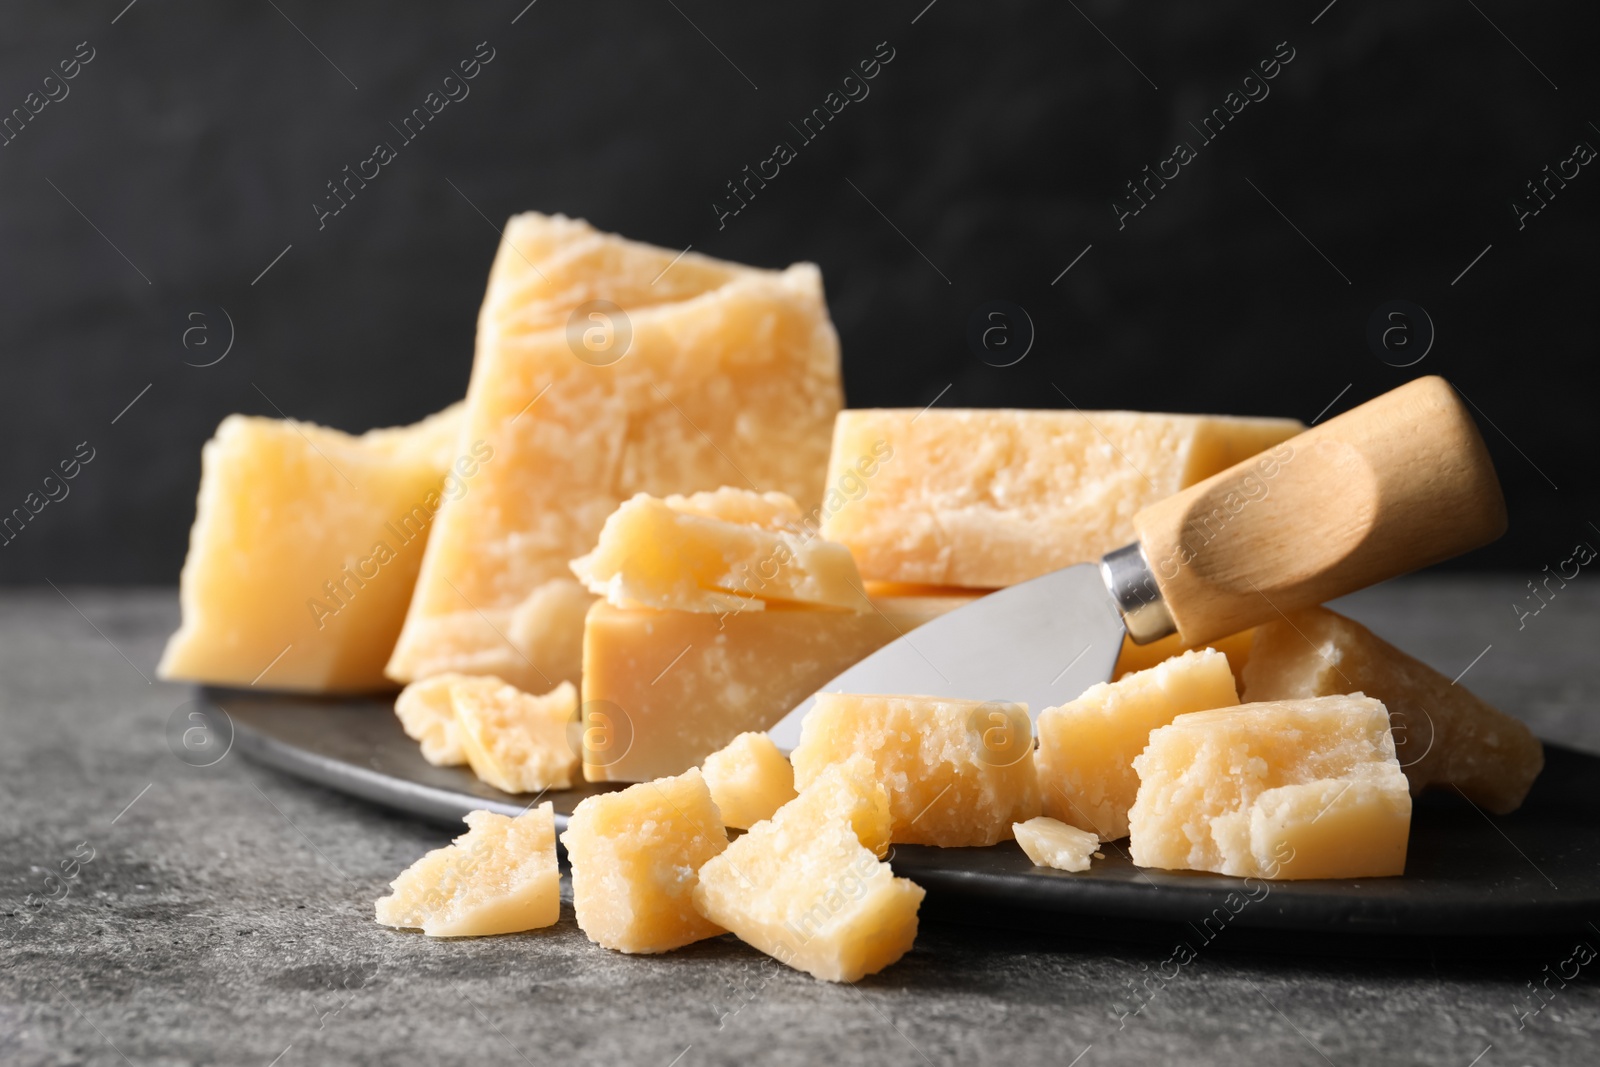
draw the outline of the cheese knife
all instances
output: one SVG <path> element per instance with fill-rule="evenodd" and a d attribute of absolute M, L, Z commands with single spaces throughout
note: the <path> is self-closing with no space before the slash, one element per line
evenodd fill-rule
<path fill-rule="evenodd" d="M 1093 562 L 1067 567 L 995 592 L 915 628 L 835 677 L 820 691 L 872 694 L 910 694 L 1026 703 L 1032 718 L 1111 677 L 1125 636 L 1142 645 L 1177 632 L 1185 647 L 1203 644 L 1472 550 L 1499 538 L 1508 524 L 1504 499 L 1483 439 L 1453 388 L 1438 376 L 1414 380 L 1138 512 L 1132 523 L 1139 539 Z M 781 751 L 793 751 L 813 695 L 767 731 Z"/>

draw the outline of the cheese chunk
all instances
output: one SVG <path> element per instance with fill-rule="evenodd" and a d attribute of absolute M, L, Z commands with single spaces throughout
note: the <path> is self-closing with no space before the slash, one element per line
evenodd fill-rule
<path fill-rule="evenodd" d="M 1128 812 L 1137 794 L 1140 782 L 1133 769 L 1133 758 L 1144 750 L 1152 730 L 1168 724 L 1180 714 L 1239 704 L 1227 656 L 1210 648 L 1200 651 L 1191 651 L 1110 683 L 1095 684 L 1074 701 L 1042 712 L 1036 724 L 1039 743 L 1036 759 L 1044 814 L 1112 841 L 1128 835 Z"/>
<path fill-rule="evenodd" d="M 1314 699 L 1249 704 L 1183 715 L 1151 733 L 1148 746 L 1133 762 L 1141 783 L 1129 817 L 1131 858 L 1137 866 L 1211 871 L 1231 875 L 1286 879 L 1371 877 L 1403 874 L 1411 813 L 1411 797 L 1397 761 L 1387 713 L 1381 702 L 1363 696 L 1331 696 Z"/>
<path fill-rule="evenodd" d="M 693 902 L 703 915 L 769 956 L 823 980 L 852 982 L 881 970 L 902 957 L 914 945 L 923 890 L 908 879 L 898 878 L 857 835 L 859 826 L 886 845 L 888 832 L 887 797 L 882 788 L 863 779 L 871 764 L 858 756 L 851 766 L 836 765 L 770 819 L 758 823 L 701 868 Z"/>
<path fill-rule="evenodd" d="M 933 409 L 856 409 L 841 413 L 835 426 L 829 484 L 854 476 L 865 485 L 860 497 L 827 515 L 823 535 L 847 545 L 867 579 L 984 588 L 999 588 L 1101 556 L 1138 538 L 1131 522 L 1138 510 L 1297 434 L 1304 427 L 1295 420 L 1113 412 Z M 1263 491 L 1271 489 L 1263 468 Z"/>
<path fill-rule="evenodd" d="M 1429 786 L 1455 786 L 1476 804 L 1501 815 L 1518 809 L 1543 766 L 1542 744 L 1524 724 L 1490 706 L 1462 686 L 1386 642 L 1361 625 L 1324 608 L 1312 608 L 1257 629 L 1249 668 L 1245 672 L 1245 697 L 1250 700 L 1284 700 L 1356 692 L 1381 700 L 1389 710 L 1398 758 L 1414 794 Z"/>
<path fill-rule="evenodd" d="M 766 733 L 746 732 L 738 736 L 725 747 L 706 757 L 702 770 L 713 800 L 720 812 L 726 826 L 747 830 L 756 823 L 771 817 L 776 810 L 795 797 L 792 768 Z"/>
<path fill-rule="evenodd" d="M 429 763 L 439 766 L 460 765 L 468 762 L 455 713 L 452 691 L 457 684 L 472 684 L 471 676 L 450 673 L 436 676 L 409 685 L 396 697 L 395 710 L 404 731 L 420 744 L 422 754 Z M 498 679 L 481 679 L 491 685 L 497 684 Z"/>
<path fill-rule="evenodd" d="M 804 263 L 781 272 L 759 270 L 606 236 L 575 220 L 526 213 L 510 220 L 491 273 L 479 324 L 463 439 L 487 441 L 497 456 L 467 493 L 440 511 L 404 627 L 387 670 L 403 682 L 441 672 L 494 673 L 530 691 L 580 679 L 583 617 L 592 596 L 570 575 L 569 562 L 594 548 L 606 518 L 635 493 L 692 493 L 736 482 L 787 494 L 811 510 L 822 496 L 829 429 L 841 403 L 837 336 L 828 318 L 818 268 Z"/>
<path fill-rule="evenodd" d="M 353 435 L 307 423 L 234 415 L 225 419 L 201 453 L 202 477 L 188 552 L 180 579 L 181 627 L 170 638 L 157 670 L 160 678 L 282 690 L 344 692 L 394 688 L 382 669 L 400 630 L 434 516 L 448 496 L 464 494 L 495 461 L 485 444 L 458 457 L 455 451 L 463 414 L 458 405 L 412 426 Z"/>
<path fill-rule="evenodd" d="M 1194 648 L 1212 648 L 1226 655 L 1238 690 L 1243 692 L 1243 671 L 1248 662 L 1254 630 L 1244 631 L 1197 646 L 1188 646 L 1177 633 L 1144 645 L 1135 644 L 1130 638 L 1126 638 L 1113 672 L 1113 680 L 1117 680 L 1129 674 L 1148 669 Z"/>
<path fill-rule="evenodd" d="M 510 794 L 569 788 L 579 769 L 579 753 L 572 739 L 577 719 L 577 689 L 565 681 L 546 695 L 534 696 L 491 677 L 458 682 L 449 690 L 462 749 L 474 773 L 485 782 Z"/>
<path fill-rule="evenodd" d="M 1072 872 L 1081 872 L 1090 869 L 1091 860 L 1099 846 L 1099 839 L 1095 834 L 1045 816 L 1041 816 L 1014 825 L 1013 830 L 1016 841 L 1034 865 Z"/>
<path fill-rule="evenodd" d="M 870 759 L 889 796 L 894 842 L 952 846 L 989 845 L 1012 837 L 1011 825 L 1040 814 L 1040 797 L 1034 762 L 1032 731 L 1025 704 L 927 697 L 820 693 L 802 725 L 800 742 L 791 757 L 797 787 L 803 792 L 828 766 L 858 754 Z"/>
<path fill-rule="evenodd" d="M 468 831 L 445 848 L 430 851 L 391 883 L 392 893 L 374 904 L 377 922 L 400 928 L 420 928 L 428 936 L 461 937 L 517 932 L 553 925 L 560 918 L 559 880 L 552 804 L 547 802 L 514 818 L 481 810 L 465 815 Z"/>
<path fill-rule="evenodd" d="M 584 776 L 591 781 L 644 781 L 681 772 L 696 765 L 742 732 L 766 730 L 806 697 L 865 656 L 926 621 L 974 599 L 970 594 L 932 597 L 891 597 L 875 600 L 875 610 L 865 613 L 781 608 L 719 616 L 693 612 L 619 609 L 601 601 L 590 610 L 584 633 L 583 705 L 585 722 Z"/>
<path fill-rule="evenodd" d="M 643 607 L 717 613 L 763 609 L 767 600 L 863 611 L 871 611 L 859 573 L 848 549 L 801 527 L 801 510 L 790 497 L 777 493 L 760 494 L 725 487 L 715 492 L 658 499 L 642 493 L 625 502 L 605 522 L 596 549 L 571 563 L 572 572 L 593 592 L 619 608 Z"/>
<path fill-rule="evenodd" d="M 702 865 L 728 848 L 726 829 L 698 768 L 681 775 L 632 786 L 622 791 L 587 797 L 574 811 L 561 838 L 571 864 L 574 906 L 579 927 L 598 945 L 628 953 L 661 953 L 724 931 L 697 911 L 690 897 Z"/>

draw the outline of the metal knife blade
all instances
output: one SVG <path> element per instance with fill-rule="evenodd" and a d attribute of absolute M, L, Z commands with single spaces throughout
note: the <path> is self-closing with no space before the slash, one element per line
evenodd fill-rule
<path fill-rule="evenodd" d="M 1122 646 L 1126 626 L 1096 564 L 1079 564 L 1003 589 L 915 628 L 832 679 L 819 690 L 874 694 L 908 694 L 1025 702 L 1034 719 L 1044 709 L 1074 699 L 1092 684 L 1109 680 Z M 815 699 L 810 696 L 767 731 L 779 749 L 790 753 L 799 742 L 801 721 Z"/>

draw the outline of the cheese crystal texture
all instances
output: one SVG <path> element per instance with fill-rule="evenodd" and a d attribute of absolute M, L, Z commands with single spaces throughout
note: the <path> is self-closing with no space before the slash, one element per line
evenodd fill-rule
<path fill-rule="evenodd" d="M 702 770 L 713 800 L 722 816 L 725 826 L 746 829 L 767 818 L 797 795 L 793 783 L 793 773 L 789 763 L 767 735 L 759 732 L 746 732 L 738 736 L 726 746 L 706 757 Z"/>
<path fill-rule="evenodd" d="M 1380 701 L 1361 696 L 1330 696 L 1313 699 L 1250 704 L 1183 715 L 1151 733 L 1148 746 L 1133 762 L 1141 784 L 1129 816 L 1131 857 L 1137 866 L 1196 870 L 1273 879 L 1349 878 L 1403 874 L 1412 806 L 1406 780 L 1396 760 L 1388 713 Z"/>
<path fill-rule="evenodd" d="M 644 781 L 685 771 L 745 732 L 764 730 L 779 721 L 790 709 L 860 659 L 930 619 L 972 601 L 972 595 L 879 597 L 868 612 L 792 609 L 776 606 L 764 611 L 733 611 L 721 616 L 695 612 L 616 608 L 601 600 L 589 611 L 584 636 L 583 703 L 584 776 L 591 781 Z"/>
<path fill-rule="evenodd" d="M 434 516 L 449 495 L 464 492 L 494 461 L 483 446 L 458 458 L 455 451 L 463 414 L 459 405 L 411 426 L 371 431 L 358 436 L 307 423 L 235 415 L 225 418 L 201 452 L 202 477 L 188 551 L 180 579 L 181 625 L 168 642 L 157 671 L 162 679 L 312 692 L 347 692 L 394 689 L 382 670 L 400 630 Z M 471 478 L 453 472 L 458 459 Z"/>
<path fill-rule="evenodd" d="M 481 810 L 465 815 L 468 831 L 449 846 L 429 852 L 393 881 L 390 894 L 374 903 L 377 922 L 399 928 L 420 928 L 427 936 L 462 937 L 516 932 L 554 925 L 560 916 L 559 880 L 552 804 L 548 802 L 513 818 Z"/>
<path fill-rule="evenodd" d="M 571 569 L 588 589 L 619 608 L 643 607 L 717 613 L 762 609 L 769 600 L 861 611 L 871 611 L 856 565 L 846 547 L 816 536 L 801 526 L 802 513 L 793 499 L 778 493 L 761 494 L 725 487 L 716 491 L 659 499 L 640 492 L 605 520 L 596 549 L 571 563 Z"/>
<path fill-rule="evenodd" d="M 1414 794 L 1431 785 L 1454 786 L 1477 805 L 1501 815 L 1518 809 L 1544 764 L 1541 741 L 1523 723 L 1495 709 L 1462 686 L 1386 642 L 1361 625 L 1324 608 L 1312 608 L 1257 629 L 1251 663 L 1245 670 L 1245 697 L 1251 700 L 1283 700 L 1356 692 L 1381 700 L 1389 710 L 1399 760 Z"/>
<path fill-rule="evenodd" d="M 1305 428 L 1295 420 L 1123 412 L 937 408 L 933 409 L 862 409 L 842 412 L 835 425 L 829 483 L 851 476 L 869 458 L 888 449 L 894 458 L 879 467 L 858 499 L 828 515 L 823 535 L 847 545 L 867 579 L 980 588 L 1002 588 L 1077 563 L 1097 560 L 1105 553 L 1138 539 L 1131 520 L 1140 509 L 1289 438 Z M 1262 493 L 1270 491 L 1270 479 L 1261 480 Z"/>
<path fill-rule="evenodd" d="M 494 678 L 467 678 L 451 687 L 450 693 L 462 749 L 474 773 L 485 782 L 507 793 L 535 793 L 548 789 L 568 789 L 579 773 L 579 755 L 571 737 L 577 720 L 577 689 L 565 681 L 547 694 L 535 696 Z"/>
<path fill-rule="evenodd" d="M 924 891 L 908 879 L 898 878 L 857 832 L 886 847 L 889 827 L 886 792 L 870 780 L 871 764 L 859 756 L 848 765 L 836 765 L 768 820 L 758 823 L 701 868 L 693 899 L 702 914 L 755 948 L 819 979 L 852 982 L 883 969 L 903 956 L 913 945 Z"/>
<path fill-rule="evenodd" d="M 1033 735 L 1025 704 L 930 697 L 820 693 L 802 725 L 800 741 L 791 756 L 797 788 L 803 793 L 830 765 L 860 754 L 873 761 L 876 779 L 888 790 L 895 842 L 950 846 L 990 845 L 1012 837 L 1012 824 L 1040 815 L 1040 793 L 1034 764 Z"/>
<path fill-rule="evenodd" d="M 762 491 L 782 492 L 811 509 L 822 495 L 830 428 L 841 403 L 837 336 L 827 315 L 819 270 L 805 263 L 783 271 L 758 270 L 603 235 L 582 221 L 526 213 L 510 220 L 493 266 L 479 324 L 462 439 L 486 441 L 497 456 L 467 492 L 441 509 L 388 673 L 402 682 L 440 672 L 493 673 L 531 691 L 580 678 L 583 619 L 592 597 L 570 573 L 569 562 L 593 549 L 607 517 L 634 494 L 694 493 L 747 478 Z"/>
<path fill-rule="evenodd" d="M 474 684 L 472 677 L 458 674 L 443 674 L 410 684 L 403 689 L 394 702 L 396 714 L 406 734 L 419 742 L 422 754 L 429 763 L 439 766 L 460 765 L 468 762 L 456 717 L 452 691 L 458 684 Z M 497 684 L 497 679 L 479 679 L 478 683 Z"/>
<path fill-rule="evenodd" d="M 1081 872 L 1090 869 L 1092 858 L 1099 846 L 1099 839 L 1095 834 L 1045 816 L 1041 816 L 1016 824 L 1013 828 L 1015 839 L 1024 852 L 1035 865 L 1071 872 Z"/>
<path fill-rule="evenodd" d="M 696 910 L 691 897 L 700 867 L 728 847 L 726 830 L 701 773 L 696 768 L 678 776 L 635 785 L 621 791 L 589 797 L 578 803 L 561 838 L 571 864 L 574 906 L 578 923 L 592 942 L 625 953 L 661 953 L 725 931 Z"/>
<path fill-rule="evenodd" d="M 1040 745 L 1035 755 L 1044 814 L 1094 834 L 1112 841 L 1128 835 L 1128 812 L 1139 790 L 1139 781 L 1132 760 L 1144 750 L 1153 729 L 1166 725 L 1180 714 L 1239 704 L 1227 656 L 1210 649 L 1191 651 L 1115 681 L 1091 686 L 1077 700 L 1041 712 L 1036 725 Z"/>

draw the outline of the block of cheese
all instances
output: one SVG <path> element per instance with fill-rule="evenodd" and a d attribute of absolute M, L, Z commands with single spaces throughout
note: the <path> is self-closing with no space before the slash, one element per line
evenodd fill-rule
<path fill-rule="evenodd" d="M 1330 696 L 1312 699 L 1249 704 L 1183 715 L 1151 733 L 1148 746 L 1133 762 L 1141 784 L 1129 816 L 1131 858 L 1137 866 L 1211 871 L 1230 875 L 1285 879 L 1350 878 L 1403 874 L 1411 814 L 1411 797 L 1396 757 L 1387 712 L 1381 702 L 1364 696 Z"/>
<path fill-rule="evenodd" d="M 464 816 L 469 830 L 449 846 L 429 852 L 392 882 L 390 894 L 374 904 L 377 922 L 399 928 L 419 928 L 429 936 L 463 937 L 515 932 L 550 926 L 560 917 L 559 878 L 552 804 L 547 802 L 514 818 L 481 810 Z"/>
<path fill-rule="evenodd" d="M 797 788 L 803 792 L 830 765 L 860 754 L 873 761 L 876 777 L 888 791 L 895 842 L 951 846 L 989 845 L 1012 837 L 1012 824 L 1040 815 L 1040 796 L 1034 762 L 1033 735 L 1025 704 L 905 695 L 869 695 L 821 693 L 802 724 L 801 738 L 791 757 Z"/>
<path fill-rule="evenodd" d="M 820 272 L 810 264 L 769 272 L 621 240 L 570 219 L 526 213 L 508 222 L 481 311 L 462 439 L 487 441 L 497 456 L 466 494 L 441 509 L 388 673 L 402 682 L 449 670 L 496 674 L 531 691 L 580 678 L 583 615 L 592 597 L 572 576 L 568 563 L 593 548 L 606 518 L 635 493 L 691 493 L 730 484 L 789 494 L 808 510 L 822 497 L 830 428 L 841 403 L 838 342 L 824 303 Z"/>
<path fill-rule="evenodd" d="M 1140 509 L 1289 438 L 1305 428 L 1296 420 L 1102 411 L 937 409 L 854 409 L 841 413 L 835 426 L 829 483 L 856 476 L 865 462 L 875 466 L 858 497 L 827 515 L 823 535 L 848 545 L 867 579 L 984 588 L 1004 587 L 1076 563 L 1098 560 L 1105 553 L 1137 539 L 1131 520 Z M 1263 468 L 1262 493 L 1271 491 Z"/>
<path fill-rule="evenodd" d="M 795 705 L 863 657 L 924 622 L 974 599 L 970 594 L 927 597 L 889 597 L 874 601 L 876 609 L 865 613 L 781 608 L 716 615 L 694 612 L 618 609 L 602 601 L 590 609 L 584 635 L 583 704 L 586 742 L 599 741 L 601 746 L 585 748 L 584 776 L 591 781 L 645 781 L 687 770 L 743 732 L 763 730 L 780 720 Z"/>
<path fill-rule="evenodd" d="M 715 491 L 658 498 L 640 492 L 607 517 L 595 549 L 571 563 L 571 569 L 587 588 L 614 606 L 722 613 L 763 609 L 768 601 L 870 611 L 863 583 L 848 549 L 803 528 L 801 508 L 789 496 L 724 487 Z"/>
<path fill-rule="evenodd" d="M 492 686 L 499 684 L 497 679 L 446 673 L 407 685 L 395 699 L 395 712 L 406 734 L 419 742 L 422 754 L 427 761 L 437 766 L 461 765 L 468 762 L 456 717 L 452 693 L 454 687 L 463 684 L 485 684 Z"/>
<path fill-rule="evenodd" d="M 706 757 L 701 769 L 714 802 L 728 827 L 746 829 L 767 818 L 796 796 L 791 765 L 767 735 L 760 732 L 746 732 L 737 736 L 728 745 Z"/>
<path fill-rule="evenodd" d="M 724 931 L 697 911 L 690 897 L 702 865 L 728 847 L 726 829 L 698 768 L 684 774 L 586 798 L 575 809 L 561 838 L 571 864 L 574 905 L 578 924 L 595 944 L 627 953 L 660 953 Z"/>
<path fill-rule="evenodd" d="M 1088 870 L 1099 845 L 1099 838 L 1093 833 L 1045 816 L 1040 816 L 1014 825 L 1013 830 L 1016 841 L 1034 865 L 1072 872 L 1080 872 Z"/>
<path fill-rule="evenodd" d="M 1128 813 L 1140 786 L 1132 762 L 1145 748 L 1152 730 L 1172 722 L 1178 715 L 1239 704 L 1235 683 L 1226 655 L 1210 648 L 1183 654 L 1113 682 L 1093 685 L 1074 701 L 1042 711 L 1036 724 L 1039 745 L 1036 761 L 1044 813 L 1055 819 L 1097 834 L 1103 840 L 1114 840 L 1128 835 Z"/>
<path fill-rule="evenodd" d="M 1282 700 L 1358 692 L 1382 701 L 1389 710 L 1398 758 L 1415 794 L 1430 785 L 1453 786 L 1487 811 L 1503 814 L 1518 808 L 1544 765 L 1542 745 L 1526 725 L 1494 708 L 1462 686 L 1386 642 L 1361 625 L 1324 608 L 1312 608 L 1256 629 L 1251 664 L 1245 671 L 1246 700 Z"/>
<path fill-rule="evenodd" d="M 464 494 L 494 462 L 486 445 L 457 457 L 456 449 L 463 413 L 459 405 L 413 425 L 353 435 L 307 423 L 236 415 L 227 417 L 201 452 L 202 477 L 189 547 L 180 580 L 181 626 L 168 642 L 157 671 L 162 679 L 285 690 L 342 692 L 393 689 L 382 671 L 399 632 L 434 518 L 448 496 Z"/>
<path fill-rule="evenodd" d="M 1254 630 L 1244 631 L 1197 646 L 1188 646 L 1177 633 L 1144 645 L 1135 644 L 1130 638 L 1126 638 L 1113 672 L 1113 681 L 1137 671 L 1145 670 L 1195 647 L 1202 648 L 1210 647 L 1226 655 L 1238 690 L 1243 691 L 1243 672 L 1248 661 Z"/>
<path fill-rule="evenodd" d="M 838 764 L 767 821 L 760 822 L 702 867 L 693 900 L 703 915 L 761 951 L 822 980 L 852 982 L 889 966 L 911 949 L 917 932 L 917 913 L 925 892 L 908 879 L 899 878 L 858 835 L 857 826 L 876 821 L 868 833 L 886 841 L 888 831 L 887 798 L 878 786 L 873 797 L 859 788 L 870 765 L 858 757 L 852 770 Z"/>
<path fill-rule="evenodd" d="M 507 793 L 536 793 L 548 789 L 567 789 L 579 773 L 580 761 L 577 747 L 572 740 L 577 719 L 577 690 L 570 682 L 562 682 L 547 694 L 534 696 L 492 677 L 457 682 L 450 690 L 461 746 L 470 767 L 481 780 Z"/>

